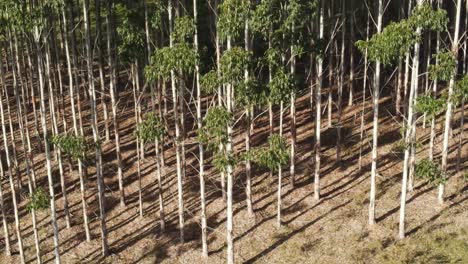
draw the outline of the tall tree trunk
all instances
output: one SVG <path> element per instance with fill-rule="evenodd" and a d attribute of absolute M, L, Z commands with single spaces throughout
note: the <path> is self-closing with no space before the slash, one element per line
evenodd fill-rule
<path fill-rule="evenodd" d="M 341 34 L 342 32 L 340 63 L 340 70 L 338 90 L 338 102 L 337 100 L 338 108 L 337 133 L 337 144 L 336 155 L 337 163 L 341 163 L 341 151 L 342 137 L 341 133 L 342 121 L 342 116 L 343 108 L 342 104 L 343 90 L 345 85 L 344 82 L 345 60 L 345 55 L 344 57 L 345 49 L 345 45 L 346 39 L 345 41 L 346 31 L 346 16 L 345 12 L 346 8 L 346 1 L 342 0 L 342 11 L 341 9 L 342 17 L 342 21 Z"/>
<path fill-rule="evenodd" d="M 200 192 L 201 210 L 200 214 L 201 222 L 202 250 L 202 254 L 205 258 L 208 256 L 207 233 L 206 205 L 205 191 L 205 187 L 204 156 L 204 151 L 203 144 L 199 142 L 198 146 L 199 148 L 199 170 Z M 195 67 L 195 71 L 197 99 L 197 110 L 197 125 L 198 129 L 202 129 L 202 109 L 200 79 L 199 65 L 197 64 Z M 194 36 L 194 44 L 197 54 L 199 49 L 198 32 L 198 19 L 197 0 L 193 0 L 193 14 L 195 27 Z"/>
<path fill-rule="evenodd" d="M 95 146 L 96 166 L 96 174 L 98 189 L 98 195 L 100 215 L 101 243 L 102 252 L 103 256 L 108 256 L 108 249 L 106 220 L 105 201 L 105 189 L 102 171 L 101 141 L 98 129 L 98 123 L 96 107 L 96 97 L 93 73 L 93 61 L 90 31 L 91 23 L 89 19 L 89 0 L 83 0 L 83 10 L 84 18 L 83 18 L 85 33 L 86 56 L 87 60 L 87 70 L 89 86 L 89 93 L 91 112 L 91 126 L 93 133 L 93 138 Z"/>
<path fill-rule="evenodd" d="M 314 197 L 316 200 L 320 200 L 320 182 L 319 184 L 320 176 L 320 160 L 321 138 L 320 140 L 321 132 L 321 92 L 323 84 L 323 58 L 319 56 L 317 60 L 317 85 L 315 97 L 316 101 L 316 125 L 315 132 L 316 134 L 314 150 L 315 152 L 315 161 L 314 184 Z M 325 7 L 324 0 L 322 0 L 321 5 L 319 22 L 320 26 L 319 31 L 319 38 L 323 40 L 324 34 L 324 9 Z"/>
<path fill-rule="evenodd" d="M 449 82 L 448 95 L 447 107 L 445 115 L 444 132 L 443 138 L 442 155 L 442 175 L 444 178 L 448 171 L 447 166 L 449 143 L 449 139 L 451 127 L 451 123 L 453 108 L 453 102 L 451 99 L 454 93 L 455 79 L 457 72 L 458 67 L 455 67 Z M 459 42 L 460 20 L 461 16 L 462 0 L 457 0 L 456 12 L 455 29 L 451 50 L 456 59 L 458 56 L 459 46 Z M 439 188 L 438 200 L 441 205 L 444 201 L 444 195 L 445 183 L 440 183 Z M 458 60 L 456 60 L 456 66 L 458 65 Z"/>
<path fill-rule="evenodd" d="M 373 120 L 373 134 L 372 153 L 371 176 L 370 196 L 369 201 L 369 225 L 375 224 L 375 210 L 376 188 L 377 165 L 378 151 L 378 139 L 379 109 L 380 85 L 380 77 L 381 65 L 380 61 L 376 61 L 374 80 L 373 87 L 373 107 L 374 111 Z M 377 33 L 380 33 L 382 30 L 382 20 L 384 9 L 384 5 L 383 0 L 379 0 L 378 6 L 377 29 Z"/>
<path fill-rule="evenodd" d="M 184 216 L 183 185 L 182 166 L 180 140 L 181 135 L 178 110 L 178 97 L 176 83 L 176 75 L 174 70 L 172 68 L 171 73 L 171 85 L 172 93 L 174 118 L 175 128 L 175 138 L 176 164 L 177 178 L 178 200 L 178 209 L 180 238 L 180 242 L 184 244 L 184 227 L 185 223 Z M 172 35 L 173 29 L 173 21 L 172 0 L 169 0 L 168 8 L 170 36 L 170 47 L 174 46 L 173 45 L 173 39 Z"/>
<path fill-rule="evenodd" d="M 415 100 L 415 96 L 418 85 L 419 63 L 419 58 L 420 44 L 418 41 L 414 46 L 414 53 L 412 71 L 412 78 L 409 96 L 408 103 L 407 121 L 405 135 L 405 148 L 404 157 L 403 174 L 401 194 L 400 212 L 399 229 L 399 238 L 402 239 L 405 237 L 405 211 L 407 191 L 408 178 L 410 162 L 410 145 L 413 138 L 413 129 L 415 129 L 414 110 Z M 418 27 L 415 33 L 419 36 L 421 33 L 421 29 L 422 28 Z M 422 4 L 423 0 L 418 0 L 418 6 Z"/>
<path fill-rule="evenodd" d="M 364 130 L 365 113 L 366 105 L 366 93 L 367 89 L 368 73 L 368 52 L 367 48 L 366 48 L 364 56 L 364 66 L 362 96 L 361 117 L 360 133 L 359 154 L 359 159 L 358 164 L 360 172 L 362 168 L 362 155 L 364 144 L 365 131 Z M 366 41 L 370 40 L 369 39 L 369 30 L 370 16 L 368 13 L 367 17 L 366 30 Z"/>

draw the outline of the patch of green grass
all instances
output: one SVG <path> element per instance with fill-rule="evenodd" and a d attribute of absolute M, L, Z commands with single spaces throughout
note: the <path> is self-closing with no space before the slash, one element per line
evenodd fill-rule
<path fill-rule="evenodd" d="M 394 244 L 386 248 L 382 248 L 376 252 L 376 263 L 388 264 L 392 263 L 419 263 L 423 264 L 440 263 L 468 263 L 468 236 L 466 230 L 463 230 L 458 233 L 444 233 L 439 231 L 428 233 L 417 234 L 404 240 Z"/>

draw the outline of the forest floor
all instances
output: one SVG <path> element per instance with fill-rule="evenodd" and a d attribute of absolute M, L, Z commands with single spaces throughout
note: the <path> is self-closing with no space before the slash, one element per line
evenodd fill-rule
<path fill-rule="evenodd" d="M 366 135 L 363 144 L 363 170 L 358 169 L 360 113 L 360 103 L 345 108 L 343 132 L 344 136 L 343 163 L 336 164 L 336 129 L 327 127 L 326 116 L 322 124 L 321 199 L 317 202 L 313 197 L 313 115 L 308 96 L 298 98 L 297 187 L 291 189 L 288 167 L 284 169 L 283 202 L 283 227 L 278 229 L 275 222 L 276 208 L 277 176 L 256 169 L 253 174 L 253 202 L 255 217 L 248 217 L 245 201 L 243 165 L 239 164 L 236 170 L 234 198 L 235 263 L 468 263 L 468 184 L 466 180 L 468 168 L 468 140 L 463 143 L 461 173 L 455 174 L 456 145 L 458 141 L 460 110 L 456 111 L 449 161 L 451 174 L 446 187 L 446 201 L 442 206 L 437 204 L 437 189 L 423 181 L 416 179 L 414 191 L 408 194 L 406 221 L 407 239 L 401 241 L 397 239 L 401 184 L 402 157 L 394 148 L 400 138 L 400 120 L 393 115 L 391 96 L 384 97 L 381 102 L 376 214 L 377 222 L 372 228 L 368 226 L 368 201 L 370 181 L 370 146 L 372 123 L 372 111 L 369 104 L 366 110 Z M 107 224 L 111 255 L 106 258 L 101 257 L 96 181 L 94 168 L 90 167 L 87 190 L 92 241 L 86 242 L 83 228 L 78 175 L 65 166 L 68 196 L 72 217 L 72 228 L 66 228 L 57 163 L 54 162 L 62 259 L 64 263 L 224 263 L 226 255 L 225 230 L 226 210 L 220 189 L 219 174 L 207 164 L 207 204 L 209 257 L 205 260 L 201 255 L 201 244 L 199 220 L 200 203 L 197 156 L 198 150 L 192 131 L 186 145 L 187 173 L 184 184 L 184 193 L 186 224 L 186 243 L 180 244 L 178 240 L 177 196 L 174 152 L 170 146 L 165 147 L 166 167 L 163 176 L 164 180 L 167 228 L 163 234 L 160 230 L 155 172 L 154 150 L 149 147 L 142 165 L 142 188 L 144 216 L 139 217 L 138 198 L 138 183 L 134 137 L 133 100 L 123 101 L 133 96 L 121 94 L 120 115 L 125 187 L 127 207 L 120 207 L 113 140 L 103 143 L 106 192 Z M 50 214 L 47 210 L 38 214 L 43 262 L 52 263 L 54 258 Z M 21 223 L 27 261 L 33 264 L 35 252 L 30 215 L 25 211 L 27 188 L 23 188 L 21 203 Z M 262 144 L 268 135 L 268 117 L 266 112 L 256 120 L 253 135 L 254 145 Z M 40 187 L 47 181 L 42 154 L 34 157 Z M 12 239 L 13 257 L 0 256 L 0 263 L 19 263 L 16 239 Z M 235 150 L 243 149 L 243 129 L 237 127 Z M 16 237 L 12 208 L 8 207 L 11 238 Z M 429 130 L 419 126 L 417 138 L 427 143 Z M 439 118 L 436 154 L 440 157 L 442 125 Z M 285 113 L 285 136 L 289 137 L 289 114 L 288 109 Z M 418 150 L 417 158 L 427 157 L 426 144 Z M 6 203 L 11 205 L 11 197 L 8 190 Z M 7 182 L 3 180 L 3 190 L 9 189 Z M 21 160 L 22 148 L 17 151 Z M 279 124 L 277 111 L 275 123 Z M 4 247 L 3 235 L 0 248 Z M 71 114 L 67 119 L 71 125 Z"/>

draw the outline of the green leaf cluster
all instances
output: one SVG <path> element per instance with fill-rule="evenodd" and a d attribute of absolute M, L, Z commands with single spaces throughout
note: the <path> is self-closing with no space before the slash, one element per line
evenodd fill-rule
<path fill-rule="evenodd" d="M 79 160 L 84 161 L 86 158 L 86 153 L 89 148 L 88 144 L 83 136 L 77 136 L 73 134 L 63 134 L 61 135 L 56 135 L 51 138 L 51 143 L 61 149 L 65 154 L 70 155 L 73 160 Z"/>
<path fill-rule="evenodd" d="M 44 190 L 43 188 L 39 187 L 29 196 L 28 201 L 26 208 L 27 211 L 30 212 L 33 210 L 37 211 L 42 210 L 49 208 L 50 202 L 49 204 L 50 197 Z"/>
<path fill-rule="evenodd" d="M 371 39 L 367 41 L 361 40 L 356 42 L 357 47 L 363 54 L 367 48 L 369 60 L 376 62 L 379 61 L 385 65 L 389 65 L 397 59 L 403 57 L 413 44 L 418 41 L 413 28 L 407 20 L 403 20 L 399 22 L 392 22 L 379 34 L 374 35 Z"/>
<path fill-rule="evenodd" d="M 242 82 L 244 78 L 244 71 L 249 67 L 252 60 L 252 53 L 242 48 L 238 47 L 234 47 L 229 50 L 225 52 L 221 58 L 220 62 L 221 72 L 221 81 L 226 84 L 228 83 L 235 84 Z"/>
<path fill-rule="evenodd" d="M 295 92 L 296 86 L 295 80 L 293 75 L 284 71 L 286 70 L 281 68 L 277 70 L 272 79 L 268 84 L 269 92 L 269 101 L 275 104 L 279 104 L 282 101 L 287 101 L 290 96 L 292 92 Z"/>
<path fill-rule="evenodd" d="M 217 151 L 214 155 L 213 159 L 213 163 L 214 167 L 219 171 L 224 172 L 226 172 L 229 165 L 233 167 L 237 163 L 237 159 L 236 158 L 233 154 L 229 154 L 228 155 L 226 151 Z"/>
<path fill-rule="evenodd" d="M 266 167 L 272 171 L 278 171 L 279 167 L 286 165 L 288 163 L 290 155 L 289 154 L 289 148 L 286 139 L 279 135 L 275 134 L 268 137 L 268 148 L 256 148 L 251 151 L 251 153 L 246 155 L 245 158 L 253 160 L 256 163 L 262 166 Z"/>
<path fill-rule="evenodd" d="M 236 86 L 235 95 L 235 99 L 237 103 L 247 109 L 253 106 L 263 105 L 267 100 L 268 96 L 266 87 L 253 78 L 248 78 L 245 82 L 240 83 Z"/>
<path fill-rule="evenodd" d="M 226 39 L 229 37 L 232 39 L 235 39 L 239 37 L 242 30 L 244 28 L 245 22 L 248 18 L 250 7 L 250 1 L 246 0 L 224 0 L 219 6 L 220 13 L 217 27 L 220 33 L 221 38 Z"/>
<path fill-rule="evenodd" d="M 448 22 L 448 19 L 446 10 L 440 9 L 434 10 L 430 4 L 426 3 L 416 7 L 413 11 L 409 20 L 413 28 L 421 27 L 423 31 L 433 31 L 440 32 L 444 30 Z"/>
<path fill-rule="evenodd" d="M 422 31 L 428 31 L 430 30 L 439 32 L 443 30 L 448 22 L 446 11 L 441 9 L 435 10 L 428 4 L 424 4 L 416 8 L 408 19 L 404 19 L 397 22 L 392 22 L 380 33 L 375 35 L 368 41 L 361 40 L 356 42 L 357 48 L 363 53 L 367 50 L 368 52 L 369 60 L 376 62 L 379 61 L 385 65 L 389 65 L 399 58 L 403 57 L 410 49 L 414 44 L 420 41 L 420 36 L 417 32 L 418 27 L 422 29 Z"/>
<path fill-rule="evenodd" d="M 204 144 L 207 144 L 208 149 L 212 151 L 217 151 L 220 144 L 226 144 L 228 141 L 227 128 L 228 124 L 232 123 L 233 115 L 224 108 L 225 107 L 216 106 L 208 109 L 204 120 L 203 121 L 203 127 L 197 131 L 199 141 Z"/>
<path fill-rule="evenodd" d="M 218 75 L 216 71 L 212 70 L 207 73 L 201 76 L 200 83 L 202 91 L 208 94 L 214 94 L 217 90 L 222 84 L 218 77 Z"/>
<path fill-rule="evenodd" d="M 135 132 L 136 135 L 144 144 L 153 143 L 156 141 L 160 141 L 166 132 L 165 128 L 161 120 L 158 116 L 153 113 L 148 113 L 145 117 L 143 121 L 137 125 Z"/>
<path fill-rule="evenodd" d="M 435 186 L 436 186 L 440 184 L 445 184 L 446 180 L 445 178 L 437 163 L 426 158 L 421 160 L 415 164 L 415 176 L 421 179 L 427 180 L 427 181 Z"/>
<path fill-rule="evenodd" d="M 462 79 L 456 82 L 454 94 L 454 99 L 455 103 L 459 103 L 463 100 L 467 101 L 468 99 L 468 75 L 465 75 Z"/>
<path fill-rule="evenodd" d="M 153 81 L 161 78 L 165 80 L 169 79 L 171 75 L 172 70 L 180 74 L 185 73 L 192 73 L 198 61 L 199 57 L 196 51 L 189 45 L 185 43 L 178 43 L 173 45 L 173 47 L 164 47 L 156 50 L 153 55 L 151 61 L 152 63 L 145 68 L 145 74 L 148 79 Z"/>
<path fill-rule="evenodd" d="M 428 118 L 432 119 L 445 108 L 447 101 L 447 99 L 443 97 L 437 99 L 429 95 L 425 95 L 423 96 L 419 96 L 416 101 L 415 110 L 420 113 L 425 113 Z"/>
<path fill-rule="evenodd" d="M 189 40 L 192 39 L 195 31 L 195 26 L 193 18 L 189 16 L 181 16 L 176 18 L 175 23 L 174 31 L 172 32 L 172 36 L 175 42 L 180 43 L 188 43 Z"/>
<path fill-rule="evenodd" d="M 429 72 L 429 76 L 431 80 L 436 80 L 449 81 L 456 68 L 456 59 L 452 52 L 448 51 L 444 52 L 440 52 L 432 56 L 437 61 L 437 65 L 430 65 L 428 70 Z"/>

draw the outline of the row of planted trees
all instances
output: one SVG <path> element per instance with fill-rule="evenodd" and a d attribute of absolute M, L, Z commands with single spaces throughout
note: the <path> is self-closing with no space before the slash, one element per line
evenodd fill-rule
<path fill-rule="evenodd" d="M 222 196 L 227 205 L 227 261 L 234 264 L 233 206 L 234 182 L 239 173 L 245 173 L 246 208 L 250 216 L 254 215 L 252 192 L 252 165 L 264 167 L 277 175 L 277 225 L 281 226 L 282 193 L 284 167 L 288 165 L 291 188 L 296 184 L 297 142 L 296 99 L 309 94 L 315 136 L 313 141 L 304 143 L 313 145 L 313 172 L 305 176 L 314 178 L 313 197 L 320 200 L 322 114 L 327 109 L 327 127 L 336 130 L 336 163 L 343 163 L 343 145 L 346 139 L 342 132 L 345 94 L 349 105 L 358 107 L 361 111 L 359 169 L 367 136 L 364 121 L 370 105 L 373 110 L 370 185 L 369 225 L 375 224 L 378 164 L 379 112 L 381 93 L 388 94 L 388 83 L 395 79 L 395 113 L 402 122 L 402 139 L 398 146 L 404 154 L 403 161 L 400 224 L 400 238 L 405 236 L 405 208 L 407 191 L 413 191 L 414 176 L 423 177 L 438 186 L 440 204 L 444 198 L 444 187 L 450 174 L 448 159 L 454 109 L 461 104 L 462 114 L 457 152 L 457 170 L 461 168 L 461 148 L 463 144 L 463 111 L 468 92 L 466 37 L 460 30 L 468 28 L 468 17 L 462 22 L 462 0 L 454 5 L 437 1 L 410 0 L 384 14 L 388 1 L 316 1 L 294 0 L 251 1 L 245 0 L 203 1 L 141 0 L 137 1 L 97 0 L 91 1 L 35 0 L 31 1 L 3 1 L 0 5 L 1 116 L 6 174 L 2 165 L 0 173 L 8 179 L 14 210 L 16 235 L 21 261 L 25 262 L 18 206 L 23 180 L 27 179 L 29 198 L 27 210 L 32 214 L 37 262 L 42 260 L 35 213 L 39 210 L 50 210 L 54 237 L 55 261 L 60 262 L 59 228 L 57 223 L 55 186 L 60 184 L 67 229 L 72 225 L 68 203 L 66 174 L 76 169 L 79 176 L 82 217 L 86 240 L 91 241 L 86 184 L 89 170 L 96 174 L 102 254 L 108 256 L 106 201 L 103 167 L 103 144 L 111 144 L 115 153 L 120 204 L 124 208 L 128 203 L 124 187 L 125 171 L 122 159 L 120 126 L 123 103 L 129 93 L 123 87 L 131 86 L 134 120 L 134 132 L 139 192 L 139 214 L 144 216 L 143 203 L 141 161 L 154 148 L 160 229 L 163 233 L 166 227 L 164 177 L 167 152 L 175 151 L 179 240 L 184 243 L 185 215 L 184 184 L 188 165 L 187 150 L 191 129 L 196 132 L 198 172 L 200 187 L 200 219 L 203 256 L 208 256 L 208 234 L 205 187 L 206 165 L 211 163 L 219 173 Z M 428 122 L 431 128 L 428 158 L 417 160 L 417 127 Z M 257 119 L 268 111 L 269 137 L 265 145 L 252 143 Z M 4 191 L 0 188 L 6 254 L 10 254 L 11 250 Z M 436 158 L 436 123 L 442 111 L 444 126 L 440 160 Z M 45 168 L 48 186 L 37 186 L 37 168 Z M 355 88 L 362 86 L 362 101 L 358 103 Z M 54 182 L 53 169 L 58 166 L 60 182 Z M 34 157 L 44 154 L 44 162 L 36 165 Z M 234 135 L 241 131 L 242 147 L 234 147 L 241 138 Z M 284 112 L 289 112 L 289 125 L 284 124 Z M 397 75 L 387 74 L 388 70 L 397 67 Z M 372 96 L 371 104 L 366 101 L 369 88 Z M 20 140 L 14 130 L 16 123 L 19 128 Z M 451 10 L 454 16 L 450 18 L 444 8 Z M 465 54 L 460 54 L 460 45 L 465 46 Z M 362 24 L 365 31 L 355 32 Z M 466 77 L 459 76 L 461 67 Z M 435 40 L 435 47 L 428 45 Z"/>

